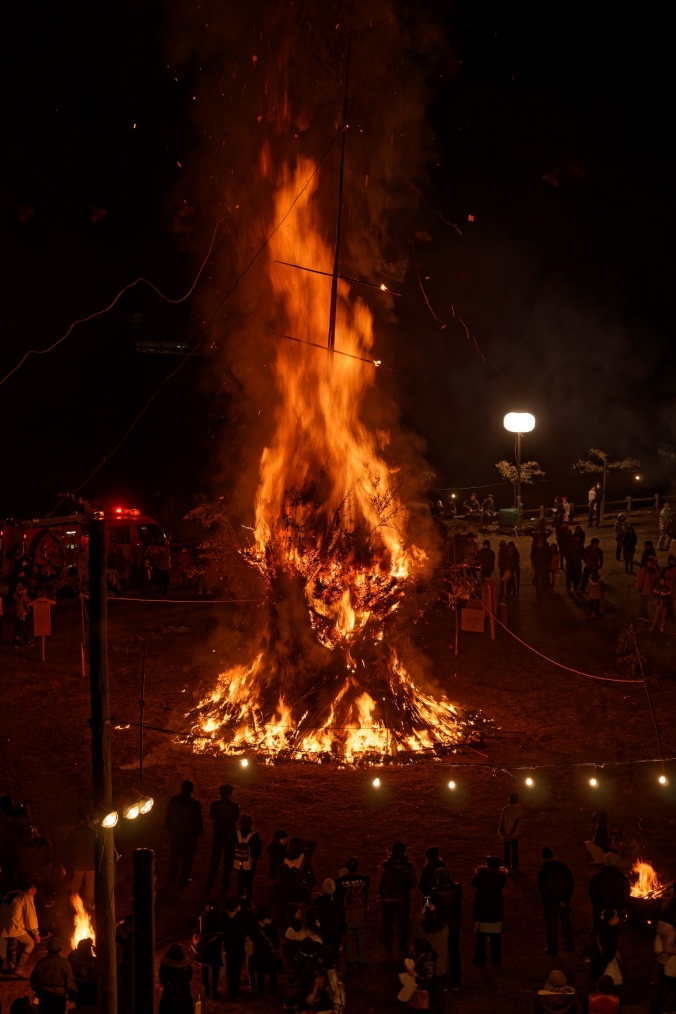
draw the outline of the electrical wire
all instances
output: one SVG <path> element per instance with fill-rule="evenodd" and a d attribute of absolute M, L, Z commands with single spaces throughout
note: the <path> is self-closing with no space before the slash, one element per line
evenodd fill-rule
<path fill-rule="evenodd" d="M 149 280 L 144 277 L 140 277 L 122 288 L 108 306 L 72 323 L 64 335 L 46 349 L 38 350 L 29 350 L 15 367 L 0 380 L 0 387 L 15 373 L 20 369 L 29 356 L 36 355 L 45 355 L 52 351 L 68 338 L 75 327 L 79 324 L 86 323 L 109 312 L 126 292 L 143 283 L 149 286 L 162 300 L 173 305 L 179 304 L 188 299 L 193 292 L 212 253 L 216 238 L 218 228 L 226 219 L 222 218 L 216 224 L 208 251 L 191 286 L 185 295 L 177 299 L 172 299 L 165 295 Z"/>

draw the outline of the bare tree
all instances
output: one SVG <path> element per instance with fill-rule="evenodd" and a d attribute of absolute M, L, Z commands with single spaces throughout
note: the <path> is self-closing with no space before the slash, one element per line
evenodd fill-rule
<path fill-rule="evenodd" d="M 572 467 L 583 473 L 594 473 L 602 475 L 602 493 L 601 516 L 605 510 L 606 479 L 609 472 L 635 469 L 640 467 L 640 462 L 632 457 L 616 461 L 610 461 L 607 452 L 597 448 L 590 448 L 588 452 L 589 458 L 585 460 L 580 459 Z"/>
<path fill-rule="evenodd" d="M 503 460 L 495 464 L 502 478 L 509 482 L 513 485 L 514 495 L 514 502 L 517 503 L 518 496 L 517 489 L 519 481 L 525 484 L 532 484 L 536 476 L 544 477 L 545 473 L 540 467 L 538 462 L 534 461 L 522 462 L 519 469 L 515 463 Z"/>

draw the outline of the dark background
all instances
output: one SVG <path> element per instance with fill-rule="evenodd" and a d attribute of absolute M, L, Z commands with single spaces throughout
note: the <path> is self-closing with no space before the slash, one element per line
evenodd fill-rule
<path fill-rule="evenodd" d="M 511 454 L 501 417 L 512 408 L 532 410 L 539 423 L 524 445 L 524 458 L 537 458 L 551 481 L 527 493 L 525 502 L 547 502 L 558 491 L 579 500 L 589 480 L 573 478 L 571 463 L 593 446 L 642 459 L 641 481 L 617 480 L 609 494 L 670 489 L 674 462 L 663 451 L 676 443 L 676 365 L 671 336 L 674 212 L 670 115 L 664 113 L 671 89 L 666 30 L 647 10 L 630 18 L 622 9 L 575 4 L 560 8 L 469 2 L 402 6 L 402 14 L 442 25 L 449 44 L 443 73 L 430 76 L 428 112 L 436 147 L 420 207 L 409 267 L 396 307 L 400 321 L 387 340 L 387 361 L 397 372 L 403 423 L 424 437 L 436 487 L 494 483 L 496 461 Z M 155 2 L 61 3 L 28 0 L 3 7 L 0 22 L 3 157 L 0 161 L 0 268 L 3 285 L 3 323 L 0 362 L 3 377 L 28 349 L 46 349 L 73 321 L 107 305 L 123 285 L 144 274 L 174 299 L 186 293 L 197 269 L 195 236 L 208 245 L 213 225 L 198 206 L 184 218 L 176 196 L 191 186 L 185 166 L 197 143 L 190 113 L 199 67 L 175 75 L 163 59 L 163 5 Z M 126 294 L 110 313 L 78 328 L 54 353 L 32 358 L 0 388 L 0 515 L 33 515 L 54 508 L 61 492 L 77 487 L 120 439 L 161 380 L 181 362 L 177 356 L 139 353 L 136 344 L 196 342 L 200 325 L 188 303 L 170 307 L 142 286 Z M 211 365 L 208 346 L 169 381 L 129 436 L 82 494 L 121 501 L 129 498 L 170 526 L 196 493 L 211 493 L 212 448 L 227 440 L 225 397 L 204 382 Z M 451 302 L 491 366 L 447 310 Z M 435 321 L 419 289 L 416 265 L 433 310 L 448 326 Z M 506 487 L 498 500 L 512 500 Z"/>

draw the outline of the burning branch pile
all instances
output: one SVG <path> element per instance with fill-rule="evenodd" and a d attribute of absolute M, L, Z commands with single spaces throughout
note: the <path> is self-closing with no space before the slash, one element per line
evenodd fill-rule
<path fill-rule="evenodd" d="M 393 619 L 405 593 L 422 573 L 428 554 L 409 537 L 404 489 L 408 477 L 385 461 L 388 433 L 367 428 L 360 414 L 375 379 L 376 367 L 296 343 L 279 341 L 273 366 L 278 394 L 272 435 L 261 456 L 252 543 L 241 553 L 266 581 L 268 608 L 266 627 L 253 662 L 224 671 L 212 692 L 190 714 L 194 750 L 233 753 L 254 749 L 265 756 L 376 762 L 385 758 L 438 755 L 458 747 L 483 720 L 461 716 L 453 705 L 414 685 L 394 642 Z M 267 267 L 276 306 L 286 333 L 309 342 L 325 336 L 331 278 L 290 269 L 288 263 L 310 265 L 330 273 L 333 253 L 323 237 L 315 176 L 298 207 L 303 227 L 291 216 L 270 240 Z M 351 299 L 348 283 L 338 282 L 336 348 L 369 359 L 374 339 L 371 313 L 361 299 Z M 312 172 L 313 164 L 300 159 L 294 170 L 286 167 L 275 193 L 275 220 L 279 220 Z M 264 154 L 262 173 L 273 176 Z"/>

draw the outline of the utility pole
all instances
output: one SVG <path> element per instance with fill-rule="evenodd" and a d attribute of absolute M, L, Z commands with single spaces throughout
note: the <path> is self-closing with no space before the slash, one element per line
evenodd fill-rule
<path fill-rule="evenodd" d="M 345 146 L 347 125 L 348 81 L 350 54 L 350 45 L 348 41 L 345 72 L 345 91 L 344 95 L 340 169 L 335 251 L 332 278 L 328 338 L 328 347 L 332 352 L 335 347 L 336 320 L 337 304 L 337 288 L 338 280 L 342 206 L 343 183 L 344 177 Z"/>
<path fill-rule="evenodd" d="M 111 734 L 107 642 L 107 561 L 105 520 L 102 512 L 96 512 L 89 523 L 89 594 L 90 616 L 90 676 L 93 796 L 96 810 L 105 814 L 113 809 L 111 753 Z M 115 895 L 114 840 L 112 828 L 106 829 L 99 822 L 96 826 L 95 857 L 95 889 L 98 1014 L 117 1014 L 117 970 L 115 936 Z"/>
<path fill-rule="evenodd" d="M 516 446 L 515 450 L 517 470 L 517 524 L 519 520 L 521 512 L 521 433 L 516 433 Z"/>

